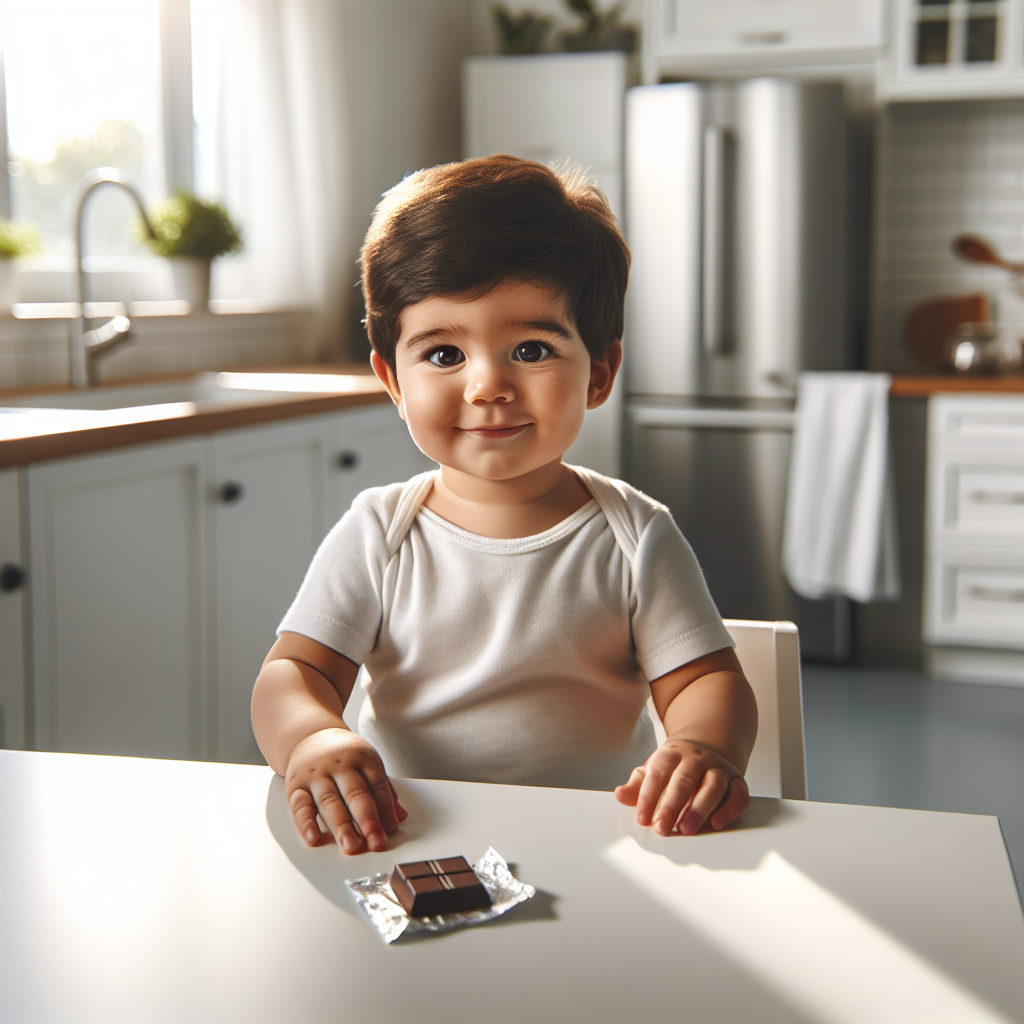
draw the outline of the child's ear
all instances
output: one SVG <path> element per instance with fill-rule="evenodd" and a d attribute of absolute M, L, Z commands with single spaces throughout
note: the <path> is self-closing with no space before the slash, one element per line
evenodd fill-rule
<path fill-rule="evenodd" d="M 620 341 L 616 340 L 608 346 L 602 358 L 598 359 L 592 357 L 587 399 L 587 409 L 592 409 L 600 406 L 606 401 L 610 394 L 622 360 L 622 350 Z"/>
<path fill-rule="evenodd" d="M 399 388 L 396 374 L 392 366 L 375 351 L 373 351 L 370 358 L 373 371 L 384 387 L 397 407 L 400 415 L 404 421 L 404 410 L 401 393 Z"/>

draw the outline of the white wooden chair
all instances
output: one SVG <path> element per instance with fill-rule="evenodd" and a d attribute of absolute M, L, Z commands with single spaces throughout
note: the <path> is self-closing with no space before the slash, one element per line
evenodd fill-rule
<path fill-rule="evenodd" d="M 758 735 L 747 768 L 746 779 L 751 795 L 803 799 L 807 798 L 798 627 L 787 621 L 726 620 L 724 624 L 737 644 L 736 650 L 741 666 L 755 694 L 759 717 Z M 648 702 L 660 743 L 664 737 L 664 731 L 651 703 Z"/>

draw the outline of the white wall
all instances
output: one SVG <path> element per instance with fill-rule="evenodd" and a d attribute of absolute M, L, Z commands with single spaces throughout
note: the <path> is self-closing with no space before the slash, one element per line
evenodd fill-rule
<path fill-rule="evenodd" d="M 356 260 L 358 249 L 380 195 L 410 171 L 461 158 L 461 60 L 471 52 L 471 0 L 343 0 L 346 11 L 343 21 L 344 38 L 339 41 L 339 57 L 345 62 L 352 166 L 350 236 L 353 289 L 357 280 Z M 352 356 L 365 358 L 369 351 L 358 322 L 362 315 L 362 303 L 357 290 L 351 306 Z"/>
<path fill-rule="evenodd" d="M 1005 258 L 1012 261 L 1024 260 L 1024 102 L 1017 100 L 892 104 L 881 117 L 872 358 L 872 367 L 897 372 L 921 372 L 921 368 L 904 349 L 902 338 L 903 322 L 909 310 L 926 298 L 983 291 L 997 297 L 1000 322 L 1024 325 L 1024 300 L 1013 291 L 1008 274 L 998 269 L 969 264 L 955 258 L 949 246 L 955 234 L 976 233 L 990 239 Z"/>

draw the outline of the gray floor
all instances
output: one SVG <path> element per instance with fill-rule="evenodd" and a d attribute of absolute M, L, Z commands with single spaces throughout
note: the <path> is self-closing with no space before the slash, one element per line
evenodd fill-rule
<path fill-rule="evenodd" d="M 1024 689 L 935 682 L 912 672 L 803 666 L 806 747 L 809 797 L 813 800 L 998 815 L 1022 896 L 1024 900 Z"/>

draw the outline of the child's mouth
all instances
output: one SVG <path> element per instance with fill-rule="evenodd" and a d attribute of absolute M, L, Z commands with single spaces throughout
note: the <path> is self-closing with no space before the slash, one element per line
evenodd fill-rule
<path fill-rule="evenodd" d="M 489 427 L 465 428 L 465 432 L 481 438 L 492 439 L 497 439 L 511 437 L 526 429 L 528 424 L 497 427 Z"/>

